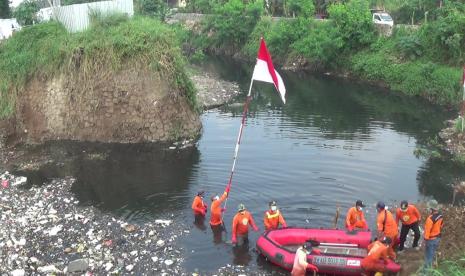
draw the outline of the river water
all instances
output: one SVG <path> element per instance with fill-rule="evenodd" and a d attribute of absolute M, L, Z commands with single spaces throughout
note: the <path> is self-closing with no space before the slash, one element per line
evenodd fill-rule
<path fill-rule="evenodd" d="M 234 104 L 202 113 L 203 133 L 196 146 L 181 150 L 169 150 L 167 145 L 112 145 L 64 142 L 48 143 L 42 147 L 54 161 L 33 172 L 22 172 L 29 176 L 31 184 L 40 183 L 43 179 L 71 175 L 77 178 L 73 190 L 81 201 L 136 222 L 142 222 L 159 218 L 171 218 L 189 225 L 191 232 L 180 239 L 179 243 L 185 251 L 185 266 L 188 271 L 213 272 L 223 265 L 234 263 L 248 266 L 259 271 L 281 271 L 265 263 L 252 249 L 258 233 L 251 234 L 252 243 L 249 250 L 236 251 L 227 242 L 230 238 L 230 225 L 238 204 L 243 203 L 254 216 L 258 226 L 263 230 L 263 214 L 270 200 L 276 200 L 289 226 L 318 227 L 332 227 L 336 206 L 340 206 L 342 211 L 338 226 L 342 227 L 346 210 L 359 198 L 367 204 L 366 211 L 369 224 L 374 227 L 374 206 L 378 200 L 384 200 L 390 207 L 404 198 L 412 202 L 432 197 L 444 202 L 451 199 L 450 183 L 454 177 L 463 176 L 463 170 L 446 161 L 418 158 L 413 154 L 416 147 L 425 145 L 443 126 L 443 121 L 451 117 L 451 113 L 419 100 L 400 96 L 393 92 L 329 76 L 312 76 L 306 73 L 282 73 L 287 89 L 287 102 L 284 106 L 271 85 L 255 83 L 253 89 L 253 98 L 247 120 L 225 218 L 228 234 L 214 238 L 208 224 L 194 225 L 190 205 L 198 190 L 205 190 L 208 204 L 211 195 L 222 192 L 228 180 L 236 138 L 241 119 L 243 97 Z M 214 70 L 226 79 L 239 82 L 245 94 L 249 84 L 250 69 L 230 62 L 215 61 L 207 64 L 204 70 Z"/>

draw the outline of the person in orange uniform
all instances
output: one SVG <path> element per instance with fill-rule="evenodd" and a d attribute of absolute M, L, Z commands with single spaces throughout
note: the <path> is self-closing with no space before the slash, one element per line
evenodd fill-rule
<path fill-rule="evenodd" d="M 222 213 L 226 210 L 221 207 L 221 206 L 224 201 L 227 197 L 229 193 L 230 189 L 230 185 L 228 185 L 225 190 L 221 197 L 217 195 L 211 198 L 212 202 L 210 208 L 211 214 L 210 221 L 210 225 L 213 227 L 220 226 L 223 224 L 222 217 Z"/>
<path fill-rule="evenodd" d="M 428 216 L 425 222 L 424 230 L 425 248 L 425 268 L 431 268 L 433 260 L 441 238 L 441 232 L 443 225 L 443 217 L 439 210 L 439 205 L 436 200 L 432 200 L 427 203 L 427 207 L 431 210 L 431 215 Z"/>
<path fill-rule="evenodd" d="M 365 206 L 361 200 L 357 200 L 355 206 L 350 208 L 347 213 L 346 218 L 346 226 L 347 230 L 351 231 L 355 229 L 358 230 L 367 230 L 368 228 L 364 215 L 363 211 L 363 207 L 365 207 Z"/>
<path fill-rule="evenodd" d="M 269 204 L 270 209 L 264 213 L 264 221 L 265 229 L 266 231 L 274 229 L 278 229 L 279 225 L 283 227 L 287 227 L 287 224 L 279 210 L 277 209 L 277 205 L 276 201 L 271 201 Z"/>
<path fill-rule="evenodd" d="M 366 272 L 383 272 L 386 270 L 386 266 L 390 257 L 395 260 L 395 253 L 389 250 L 391 245 L 392 241 L 389 237 L 384 237 L 380 240 L 375 241 L 368 246 L 368 255 L 362 260 L 361 265 L 362 269 Z"/>
<path fill-rule="evenodd" d="M 312 271 L 318 272 L 318 268 L 314 265 L 307 262 L 307 255 L 311 253 L 312 253 L 313 249 L 312 243 L 311 242 L 307 242 L 296 250 L 293 266 L 291 273 L 291 276 L 305 276 L 307 269 L 310 270 L 314 270 Z"/>
<path fill-rule="evenodd" d="M 391 212 L 386 209 L 385 203 L 381 201 L 377 203 L 377 208 L 378 214 L 377 219 L 378 239 L 381 239 L 383 237 L 389 237 L 392 242 L 389 250 L 393 250 L 389 253 L 392 254 L 397 241 L 398 235 L 398 227 Z"/>
<path fill-rule="evenodd" d="M 248 243 L 248 232 L 249 224 L 253 229 L 253 230 L 258 232 L 259 230 L 255 223 L 253 218 L 251 214 L 246 210 L 245 205 L 241 203 L 238 207 L 238 213 L 234 216 L 232 224 L 232 243 L 240 245 Z"/>
<path fill-rule="evenodd" d="M 402 224 L 400 235 L 400 241 L 398 251 L 402 251 L 404 248 L 404 244 L 407 236 L 410 229 L 414 232 L 414 240 L 411 248 L 418 248 L 418 243 L 420 236 L 419 221 L 420 223 L 421 217 L 420 213 L 414 205 L 410 204 L 405 200 L 402 200 L 400 206 L 396 212 L 396 221 L 398 225 L 400 220 Z"/>
<path fill-rule="evenodd" d="M 205 192 L 203 191 L 199 191 L 194 199 L 194 200 L 192 204 L 192 209 L 194 213 L 195 216 L 200 216 L 204 217 L 207 211 L 207 206 L 204 202 L 203 199 Z"/>

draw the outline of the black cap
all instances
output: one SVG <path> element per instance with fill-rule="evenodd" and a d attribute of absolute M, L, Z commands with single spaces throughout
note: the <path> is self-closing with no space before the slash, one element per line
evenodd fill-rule
<path fill-rule="evenodd" d="M 383 237 L 381 240 L 382 243 L 388 245 L 390 245 L 392 243 L 392 239 L 389 237 Z"/>
<path fill-rule="evenodd" d="M 270 201 L 269 204 L 269 206 L 276 206 L 277 205 L 276 201 Z"/>
<path fill-rule="evenodd" d="M 406 200 L 402 200 L 400 206 L 400 207 L 402 210 L 406 210 L 408 206 L 408 202 Z"/>
<path fill-rule="evenodd" d="M 384 210 L 385 208 L 385 203 L 381 201 L 379 201 L 376 206 L 377 209 L 381 209 Z"/>
<path fill-rule="evenodd" d="M 307 250 L 308 251 L 312 251 L 313 245 L 312 243 L 307 241 L 307 243 L 306 241 L 303 245 L 303 249 Z"/>
<path fill-rule="evenodd" d="M 201 190 L 202 191 L 198 191 L 197 196 L 203 196 L 205 193 L 205 191 Z"/>
<path fill-rule="evenodd" d="M 361 200 L 357 200 L 356 202 L 356 206 L 365 207 L 365 206 Z"/>

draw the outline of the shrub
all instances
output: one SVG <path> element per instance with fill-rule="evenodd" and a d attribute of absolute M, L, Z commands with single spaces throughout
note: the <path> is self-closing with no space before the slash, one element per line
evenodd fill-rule
<path fill-rule="evenodd" d="M 138 0 L 137 3 L 137 7 L 138 13 L 142 15 L 149 16 L 160 19 L 162 21 L 164 21 L 167 14 L 168 14 L 169 10 L 168 5 L 167 7 L 166 1 L 162 0 Z"/>
<path fill-rule="evenodd" d="M 204 23 L 203 34 L 208 33 L 209 35 L 206 41 L 206 45 L 225 49 L 234 52 L 238 52 L 247 41 L 250 34 L 259 20 L 263 9 L 261 2 L 252 2 L 248 4 L 244 4 L 242 0 L 231 0 L 226 3 L 227 4 L 215 6 L 215 13 L 210 17 L 208 17 Z"/>
<path fill-rule="evenodd" d="M 465 51 L 464 47 L 465 43 L 465 5 L 459 6 L 453 5 L 446 2 L 446 6 L 438 13 L 438 19 L 423 26 L 421 29 L 422 42 L 429 51 L 429 55 L 431 59 L 442 62 L 447 62 L 453 65 L 463 64 L 465 61 Z"/>
<path fill-rule="evenodd" d="M 349 49 L 358 49 L 369 44 L 375 40 L 374 27 L 372 22 L 372 18 L 368 3 L 366 0 L 353 0 L 346 3 L 337 3 L 330 6 L 328 10 L 329 12 L 329 16 L 334 22 L 336 27 L 339 31 L 340 35 L 344 40 Z"/>
<path fill-rule="evenodd" d="M 313 17 L 315 10 L 315 9 L 314 5 L 312 1 L 304 0 L 288 0 L 287 3 L 287 7 L 286 16 L 290 16 L 294 17 L 298 16 L 307 17 Z"/>
<path fill-rule="evenodd" d="M 31 25 L 37 22 L 37 18 L 36 14 L 39 10 L 39 7 L 37 2 L 32 0 L 27 0 L 17 5 L 19 6 L 14 9 L 13 15 L 17 20 L 20 25 Z"/>
<path fill-rule="evenodd" d="M 209 13 L 213 12 L 214 2 L 213 2 L 210 0 L 187 0 L 186 3 L 186 11 L 190 12 L 199 13 Z"/>
<path fill-rule="evenodd" d="M 396 37 L 396 43 L 397 49 L 399 53 L 403 58 L 412 60 L 422 56 L 423 54 L 423 45 L 421 42 L 420 38 L 415 34 L 411 34 L 409 35 Z"/>
<path fill-rule="evenodd" d="M 321 65 L 326 66 L 330 65 L 338 56 L 340 51 L 344 46 L 344 42 L 338 31 L 330 23 L 324 22 L 312 22 L 312 23 L 307 34 L 292 45 L 293 50 L 298 54 L 303 56 L 313 63 L 321 63 Z"/>

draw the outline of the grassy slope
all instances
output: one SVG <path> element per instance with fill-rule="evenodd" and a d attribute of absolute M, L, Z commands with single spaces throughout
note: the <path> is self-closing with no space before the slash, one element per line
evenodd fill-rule
<path fill-rule="evenodd" d="M 128 19 L 122 16 L 116 15 L 94 21 L 93 27 L 84 32 L 75 34 L 68 34 L 63 26 L 55 22 L 46 23 L 23 29 L 0 46 L 0 115 L 0 119 L 13 115 L 16 96 L 26 84 L 29 79 L 36 75 L 48 77 L 62 73 L 76 73 L 83 77 L 99 70 L 117 70 L 126 64 L 135 63 L 160 73 L 175 87 L 187 96 L 191 104 L 195 107 L 195 94 L 193 85 L 187 76 L 184 67 L 184 61 L 179 46 L 178 36 L 172 29 L 153 19 L 139 17 Z M 76 59 L 79 55 L 79 66 L 76 66 Z"/>

